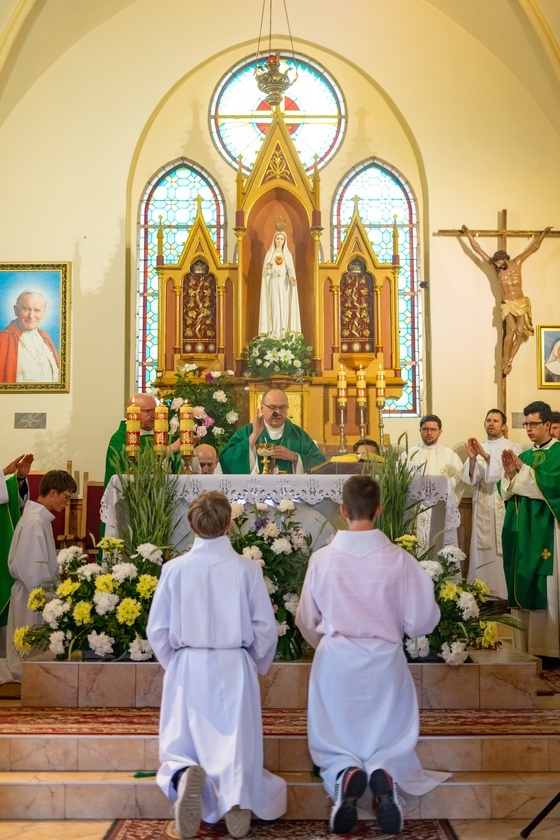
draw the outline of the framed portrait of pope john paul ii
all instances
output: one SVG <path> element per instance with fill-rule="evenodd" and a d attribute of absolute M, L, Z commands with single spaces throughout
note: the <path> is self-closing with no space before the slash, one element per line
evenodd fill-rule
<path fill-rule="evenodd" d="M 0 391 L 6 392 L 35 393 L 44 392 L 65 393 L 69 391 L 70 374 L 69 323 L 71 284 L 71 262 L 66 262 L 47 263 L 0 263 Z"/>
<path fill-rule="evenodd" d="M 538 366 L 538 388 L 560 388 L 560 326 L 547 326 L 537 326 Z"/>

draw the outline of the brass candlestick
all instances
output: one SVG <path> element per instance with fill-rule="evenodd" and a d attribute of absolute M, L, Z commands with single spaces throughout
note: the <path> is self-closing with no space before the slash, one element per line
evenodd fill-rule
<path fill-rule="evenodd" d="M 345 409 L 345 405 L 339 404 L 340 416 L 340 420 L 339 424 L 340 428 L 340 435 L 339 448 L 336 450 L 337 454 L 345 454 L 349 452 L 346 446 L 345 435 L 345 421 L 344 417 Z"/>
<path fill-rule="evenodd" d="M 366 435 L 365 431 L 366 427 L 365 420 L 365 405 L 359 405 L 360 419 L 359 425 L 360 433 L 360 439 L 364 439 Z"/>

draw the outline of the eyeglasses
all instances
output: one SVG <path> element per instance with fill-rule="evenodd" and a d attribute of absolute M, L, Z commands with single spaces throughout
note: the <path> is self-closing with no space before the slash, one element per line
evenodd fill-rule
<path fill-rule="evenodd" d="M 533 429 L 539 425 L 543 424 L 545 422 L 543 421 L 536 421 L 534 422 L 526 422 L 522 424 L 523 428 L 527 430 L 529 429 Z"/>
<path fill-rule="evenodd" d="M 425 426 L 421 428 L 421 432 L 428 433 L 435 433 L 439 431 L 440 431 L 439 427 L 433 427 L 435 428 L 429 427 L 425 427 Z"/>
<path fill-rule="evenodd" d="M 287 411 L 288 409 L 288 405 L 280 406 L 268 405 L 264 403 L 261 404 L 270 410 L 270 411 L 283 413 Z"/>
<path fill-rule="evenodd" d="M 72 496 L 72 494 L 65 493 L 61 494 L 63 495 L 66 502 L 68 502 L 71 500 Z"/>

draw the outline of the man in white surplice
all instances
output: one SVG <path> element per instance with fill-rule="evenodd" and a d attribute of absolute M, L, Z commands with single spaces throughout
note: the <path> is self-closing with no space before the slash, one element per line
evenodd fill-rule
<path fill-rule="evenodd" d="M 441 475 L 448 476 L 458 504 L 461 500 L 464 489 L 464 485 L 462 480 L 463 466 L 459 456 L 451 449 L 440 444 L 439 439 L 442 433 L 442 421 L 436 414 L 428 414 L 421 418 L 420 425 L 421 443 L 411 448 L 405 456 L 410 466 L 417 469 L 421 474 L 436 476 Z M 416 535 L 420 541 L 419 549 L 424 552 L 430 545 L 434 537 L 432 525 L 432 510 L 428 509 L 420 513 L 416 521 Z"/>
<path fill-rule="evenodd" d="M 344 483 L 341 511 L 350 529 L 339 531 L 330 544 L 313 553 L 308 567 L 295 620 L 307 642 L 316 648 L 310 677 L 308 715 L 308 739 L 313 762 L 319 766 L 325 788 L 335 803 L 331 816 L 331 828 L 336 834 L 351 831 L 357 818 L 356 801 L 369 787 L 375 798 L 378 778 L 389 783 L 392 792 L 378 791 L 392 800 L 376 814 L 382 830 L 398 834 L 403 824 L 393 781 L 413 796 L 428 792 L 448 776 L 423 770 L 415 752 L 419 728 L 418 700 L 402 644 L 404 634 L 414 637 L 432 632 L 441 615 L 434 597 L 433 584 L 418 562 L 409 554 L 392 543 L 381 531 L 372 528 L 381 510 L 379 485 L 368 475 L 354 475 Z"/>
<path fill-rule="evenodd" d="M 238 838 L 249 832 L 251 812 L 261 819 L 276 819 L 286 811 L 286 782 L 263 769 L 263 744 L 260 693 L 257 672 L 264 674 L 273 660 L 277 642 L 276 620 L 259 563 L 234 552 L 227 534 L 231 524 L 231 506 L 225 495 L 211 490 L 192 502 L 187 514 L 192 531 L 197 535 L 191 550 L 165 564 L 154 596 L 146 633 L 156 656 L 165 671 L 161 709 L 159 738 L 161 763 L 156 782 L 174 804 L 179 837 L 194 837 L 201 819 L 213 824 L 225 816 L 229 833 Z"/>
<path fill-rule="evenodd" d="M 489 586 L 492 593 L 507 600 L 507 589 L 503 566 L 502 539 L 502 531 L 505 509 L 504 502 L 497 489 L 497 483 L 503 478 L 502 453 L 504 449 L 510 449 L 517 454 L 522 450 L 520 445 L 505 438 L 503 432 L 506 422 L 506 416 L 497 408 L 488 411 L 484 423 L 487 438 L 482 444 L 474 437 L 467 439 L 467 452 L 468 456 L 463 469 L 463 483 L 472 485 L 472 526 L 468 578 L 470 584 L 477 578 L 483 581 Z"/>

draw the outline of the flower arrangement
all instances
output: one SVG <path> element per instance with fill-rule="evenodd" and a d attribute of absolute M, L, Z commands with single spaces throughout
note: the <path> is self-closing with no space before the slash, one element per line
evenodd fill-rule
<path fill-rule="evenodd" d="M 464 663 L 469 655 L 468 647 L 491 648 L 498 644 L 498 622 L 517 627 L 518 623 L 510 615 L 497 615 L 488 585 L 477 578 L 472 584 L 461 580 L 460 564 L 466 557 L 461 550 L 453 546 L 444 546 L 437 554 L 437 559 L 432 559 L 434 551 L 430 549 L 417 559 L 424 570 L 433 581 L 435 597 L 441 611 L 441 620 L 430 635 L 413 638 L 405 637 L 405 648 L 410 659 L 421 659 L 430 655 L 443 659 L 447 664 L 456 665 Z M 416 537 L 407 534 L 396 539 L 395 543 L 415 555 L 419 542 Z"/>
<path fill-rule="evenodd" d="M 247 509 L 240 502 L 232 502 L 232 527 L 229 533 L 233 549 L 259 563 L 263 568 L 264 578 L 275 613 L 278 637 L 277 653 L 285 660 L 301 658 L 304 641 L 295 624 L 295 618 L 304 577 L 311 551 L 311 537 L 295 519 L 296 506 L 293 501 L 284 499 L 276 507 L 271 503 L 257 503 Z"/>
<path fill-rule="evenodd" d="M 233 371 L 224 372 L 217 370 L 208 371 L 203 377 L 199 373 L 199 366 L 195 364 L 186 364 L 176 375 L 176 382 L 171 386 L 156 390 L 156 396 L 169 407 L 169 426 L 171 435 L 177 437 L 179 428 L 179 409 L 186 399 L 193 407 L 195 430 L 195 446 L 202 441 L 212 444 L 219 451 L 234 433 L 239 415 L 236 406 L 235 392 L 232 381 Z"/>
<path fill-rule="evenodd" d="M 312 348 L 307 345 L 302 334 L 286 333 L 283 339 L 278 340 L 266 337 L 258 337 L 251 340 L 244 352 L 247 361 L 246 376 L 266 378 L 281 374 L 293 376 L 297 381 L 306 376 L 313 376 L 316 372 L 312 369 L 311 360 Z"/>
<path fill-rule="evenodd" d="M 28 653 L 33 647 L 50 649 L 57 659 L 69 659 L 74 651 L 89 651 L 97 656 L 118 659 L 128 657 L 135 662 L 153 659 L 153 651 L 146 637 L 146 628 L 150 606 L 159 578 L 163 557 L 162 550 L 149 543 L 139 545 L 131 558 L 124 554 L 124 540 L 106 537 L 98 545 L 104 554 L 101 563 L 89 563 L 87 555 L 78 547 L 74 546 L 60 551 L 57 558 L 60 582 L 53 593 L 42 587 L 32 589 L 28 601 L 28 609 L 40 613 L 45 624 L 18 628 L 13 636 L 16 647 L 21 653 Z"/>

